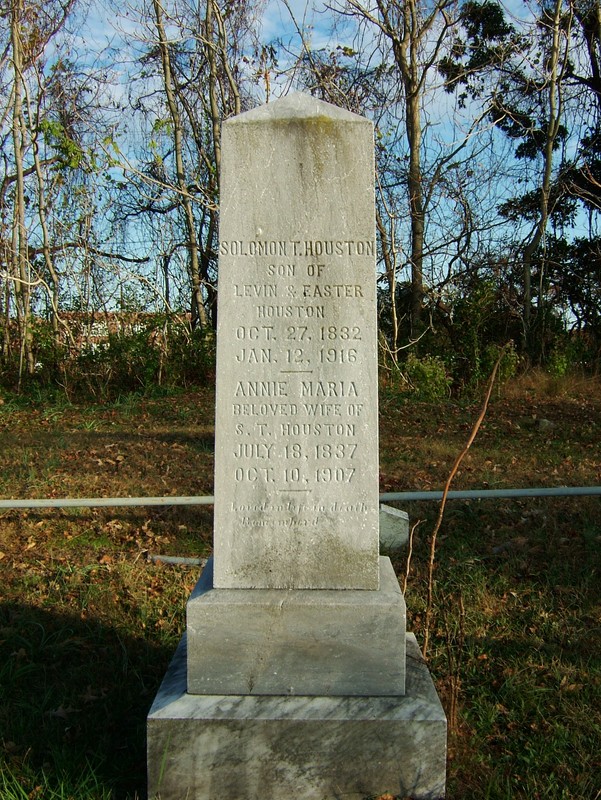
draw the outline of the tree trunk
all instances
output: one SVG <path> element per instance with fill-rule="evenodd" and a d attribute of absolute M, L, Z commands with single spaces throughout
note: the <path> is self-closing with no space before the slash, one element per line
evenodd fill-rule
<path fill-rule="evenodd" d="M 11 42 L 14 76 L 13 98 L 12 133 L 15 164 L 15 192 L 12 235 L 12 279 L 14 283 L 17 315 L 20 339 L 19 380 L 19 389 L 25 373 L 32 375 L 35 367 L 32 348 L 31 315 L 31 288 L 30 267 L 28 257 L 28 241 L 25 214 L 26 203 L 25 196 L 24 156 L 26 136 L 26 129 L 23 111 L 23 64 L 20 20 L 22 13 L 22 0 L 15 0 L 11 9 Z"/>
<path fill-rule="evenodd" d="M 405 104 L 405 123 L 409 152 L 409 168 L 407 177 L 411 236 L 410 250 L 411 272 L 411 294 L 410 305 L 411 337 L 416 338 L 420 332 L 424 293 L 423 262 L 425 223 L 425 216 L 421 160 L 422 132 L 421 105 L 424 88 L 424 78 L 429 66 L 420 64 L 420 49 L 424 36 L 431 27 L 434 19 L 434 12 L 425 20 L 420 20 L 420 11 L 416 0 L 407 0 L 401 5 L 378 0 L 378 5 L 383 22 L 382 29 L 391 41 L 394 59 L 403 84 Z"/>
<path fill-rule="evenodd" d="M 178 201 L 183 211 L 188 239 L 189 263 L 192 291 L 192 322 L 200 324 L 204 329 L 209 325 L 203 299 L 199 257 L 199 247 L 191 199 L 187 187 L 183 157 L 183 131 L 175 94 L 169 50 L 163 22 L 163 11 L 160 0 L 153 0 L 163 74 L 163 80 L 167 103 L 173 127 L 174 147 L 176 163 L 177 185 L 179 197 Z"/>
<path fill-rule="evenodd" d="M 419 95 L 413 94 L 408 98 L 406 124 L 409 147 L 409 165 L 408 184 L 411 224 L 411 331 L 413 339 L 418 336 L 421 320 L 424 294 L 423 267 L 424 235 L 425 219 L 423 201 L 423 193 L 421 167 L 421 124 L 419 102 Z"/>
<path fill-rule="evenodd" d="M 532 264 L 534 256 L 544 238 L 549 218 L 549 201 L 552 178 L 553 157 L 554 145 L 559 132 L 561 116 L 560 55 L 560 45 L 561 25 L 566 24 L 562 19 L 563 0 L 556 0 L 553 15 L 550 21 L 552 40 L 548 61 L 548 101 L 548 116 L 543 154 L 543 167 L 541 176 L 539 210 L 538 218 L 530 238 L 524 247 L 523 260 L 524 294 L 523 299 L 523 332 L 525 352 L 532 358 L 539 359 L 543 356 L 544 342 L 544 325 L 545 303 L 543 283 L 544 259 L 541 259 L 541 274 L 539 282 L 538 311 L 539 320 L 538 341 L 535 341 L 532 320 Z"/>
<path fill-rule="evenodd" d="M 388 288 L 390 296 L 391 310 L 390 314 L 392 332 L 390 344 L 390 354 L 395 364 L 398 362 L 399 339 L 399 325 L 396 294 L 396 282 L 397 266 L 396 255 L 394 245 L 394 229 L 389 236 L 380 211 L 376 208 L 376 225 L 379 233 L 383 260 L 388 284 Z"/>

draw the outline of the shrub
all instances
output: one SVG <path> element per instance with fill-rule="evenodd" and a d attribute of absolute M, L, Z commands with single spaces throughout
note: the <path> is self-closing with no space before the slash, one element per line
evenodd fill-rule
<path fill-rule="evenodd" d="M 426 356 L 419 358 L 414 354 L 410 353 L 404 365 L 404 372 L 414 392 L 420 400 L 429 401 L 436 401 L 448 398 L 450 392 L 451 380 L 443 360 L 436 356 Z"/>
<path fill-rule="evenodd" d="M 133 392 L 148 392 L 159 386 L 178 387 L 205 383 L 207 379 L 212 380 L 214 371 L 214 335 L 212 331 L 190 330 L 180 323 L 157 318 L 149 323 L 141 330 L 129 333 L 111 334 L 106 342 L 85 347 L 72 364 L 72 388 L 78 394 L 82 392 L 100 400 L 114 399 L 121 395 Z"/>
<path fill-rule="evenodd" d="M 111 401 L 130 393 L 153 393 L 157 387 L 177 388 L 206 383 L 214 378 L 215 356 L 215 336 L 212 330 L 190 329 L 186 322 L 159 315 L 147 315 L 143 322 L 111 330 L 103 341 L 86 341 L 85 335 L 73 337 L 78 345 L 57 344 L 49 323 L 37 323 L 34 330 L 35 373 L 22 377 L 21 390 L 31 397 L 40 392 L 48 395 L 54 392 L 63 392 L 70 401 L 80 400 Z M 0 385 L 12 390 L 19 385 L 19 353 L 13 348 L 0 363 Z"/>

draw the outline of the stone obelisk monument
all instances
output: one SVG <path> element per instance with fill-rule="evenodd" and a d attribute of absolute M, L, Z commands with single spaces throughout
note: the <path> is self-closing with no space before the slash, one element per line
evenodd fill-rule
<path fill-rule="evenodd" d="M 386 792 L 432 799 L 445 795 L 446 720 L 413 636 L 406 634 L 404 600 L 390 561 L 378 555 L 378 447 L 373 129 L 369 120 L 302 94 L 295 94 L 230 119 L 223 125 L 220 227 L 216 427 L 214 553 L 187 605 L 187 631 L 148 717 L 149 798 L 215 800 L 228 796 L 241 800 L 361 798 Z"/>

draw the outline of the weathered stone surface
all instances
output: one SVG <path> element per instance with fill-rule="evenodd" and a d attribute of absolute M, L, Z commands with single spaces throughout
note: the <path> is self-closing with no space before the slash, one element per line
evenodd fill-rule
<path fill-rule="evenodd" d="M 409 537 L 409 515 L 404 511 L 381 503 L 380 508 L 379 528 L 380 536 L 380 552 L 387 553 L 392 553 L 400 551 L 408 541 Z"/>
<path fill-rule="evenodd" d="M 230 119 L 223 125 L 221 185 L 215 489 L 215 587 L 223 588 L 378 589 L 378 450 L 373 131 L 370 121 L 306 95 L 295 94 Z"/>
<path fill-rule="evenodd" d="M 428 800 L 444 796 L 447 722 L 414 638 L 405 634 L 405 604 L 389 559 L 379 557 L 377 390 L 373 134 L 369 121 L 304 95 L 293 95 L 227 121 L 223 126 L 216 429 L 214 570 L 207 568 L 189 603 L 187 631 L 148 717 L 148 771 L 150 800 L 336 800 L 360 800 L 385 793 Z"/>
<path fill-rule="evenodd" d="M 446 749 L 446 719 L 413 635 L 407 635 L 407 694 L 403 697 L 328 697 L 208 696 L 187 694 L 185 640 L 180 646 L 148 717 L 149 800 L 219 800 L 226 797 L 242 800 L 336 800 L 360 800 L 385 793 L 422 800 L 434 800 L 444 796 Z"/>
<path fill-rule="evenodd" d="M 307 590 L 213 589 L 210 561 L 187 605 L 188 667 L 188 692 L 203 694 L 323 695 L 369 696 L 405 694 L 405 603 L 389 558 L 381 558 L 380 588 L 376 591 L 350 590 Z"/>

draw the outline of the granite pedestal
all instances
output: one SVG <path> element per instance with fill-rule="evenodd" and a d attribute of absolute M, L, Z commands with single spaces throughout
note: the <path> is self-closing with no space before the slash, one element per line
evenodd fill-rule
<path fill-rule="evenodd" d="M 406 624 L 405 603 L 390 559 L 382 557 L 380 561 L 380 587 L 378 591 L 218 589 L 213 588 L 211 558 L 187 605 L 188 666 L 188 691 L 194 694 L 341 695 L 352 696 L 403 695 L 405 690 L 405 640 Z"/>
<path fill-rule="evenodd" d="M 147 721 L 149 784 L 149 800 L 292 800 L 359 800 L 386 792 L 419 800 L 436 800 L 444 796 L 446 751 L 446 719 L 427 668 L 412 634 L 407 634 L 406 689 L 405 696 L 373 697 L 218 695 L 193 695 L 186 692 L 186 640 L 182 640 L 152 707 Z"/>

